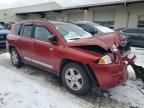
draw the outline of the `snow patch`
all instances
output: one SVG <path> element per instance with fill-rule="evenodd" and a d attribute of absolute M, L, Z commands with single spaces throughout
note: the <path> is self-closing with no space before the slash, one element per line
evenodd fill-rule
<path fill-rule="evenodd" d="M 144 85 L 143 83 L 135 78 L 135 74 L 131 66 L 128 67 L 129 73 L 129 79 L 126 84 L 123 85 L 109 90 L 107 90 L 108 94 L 104 93 L 104 97 L 101 97 L 91 92 L 91 96 L 79 97 L 72 94 L 66 91 L 63 86 L 59 86 L 57 83 L 59 82 L 54 83 L 55 79 L 51 76 L 47 79 L 46 74 L 41 74 L 42 71 L 38 70 L 35 68 L 27 69 L 29 68 L 24 68 L 18 69 L 11 65 L 10 58 L 8 53 L 5 53 L 0 55 L 0 104 L 0 108 L 91 108 L 98 107 L 103 108 L 107 107 L 108 108 L 115 107 L 119 108 L 123 107 L 124 108 L 128 108 L 131 106 L 136 107 L 143 108 L 144 104 L 144 95 L 142 94 Z M 132 53 L 136 54 L 137 55 L 137 59 L 136 64 L 143 66 L 144 59 L 143 57 L 144 53 L 144 49 L 134 48 L 132 48 Z M 30 76 L 33 74 L 38 74 L 33 77 Z"/>

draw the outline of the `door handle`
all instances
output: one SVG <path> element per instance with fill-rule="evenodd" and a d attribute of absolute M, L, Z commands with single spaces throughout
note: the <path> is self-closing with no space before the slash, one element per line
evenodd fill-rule
<path fill-rule="evenodd" d="M 50 51 L 53 51 L 55 49 L 53 48 L 49 48 Z"/>

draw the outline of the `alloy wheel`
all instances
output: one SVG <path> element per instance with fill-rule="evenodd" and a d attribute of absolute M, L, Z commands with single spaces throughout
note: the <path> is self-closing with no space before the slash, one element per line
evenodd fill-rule
<path fill-rule="evenodd" d="M 66 71 L 65 76 L 65 80 L 67 84 L 71 89 L 76 91 L 81 89 L 83 85 L 83 80 L 81 75 L 79 71 L 73 68 L 70 68 Z"/>

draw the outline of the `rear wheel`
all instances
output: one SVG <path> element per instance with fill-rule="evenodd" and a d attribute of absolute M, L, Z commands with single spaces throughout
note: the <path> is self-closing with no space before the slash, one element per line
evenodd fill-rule
<path fill-rule="evenodd" d="M 78 63 L 74 63 L 73 62 L 66 64 L 62 70 L 62 80 L 65 87 L 71 92 L 78 95 L 83 95 L 87 93 L 88 93 L 88 92 L 91 88 L 90 80 L 86 72 L 86 71 L 82 65 Z"/>
<path fill-rule="evenodd" d="M 10 52 L 11 58 L 11 60 L 12 64 L 18 68 L 20 68 L 23 64 L 22 60 L 20 56 L 15 48 L 12 48 Z"/>

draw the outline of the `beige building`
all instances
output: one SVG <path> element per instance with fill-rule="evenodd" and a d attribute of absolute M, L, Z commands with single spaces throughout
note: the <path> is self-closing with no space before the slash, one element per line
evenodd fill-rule
<path fill-rule="evenodd" d="M 66 21 L 70 22 L 84 20 L 91 21 L 110 27 L 118 28 L 129 27 L 144 27 L 144 0 L 120 0 L 120 1 L 100 4 L 82 5 L 81 6 L 69 7 L 65 8 L 54 2 L 36 5 L 23 7 L 19 8 L 14 8 L 10 9 L 0 10 L 0 22 L 13 22 L 30 19 L 42 19 L 60 21 Z"/>

